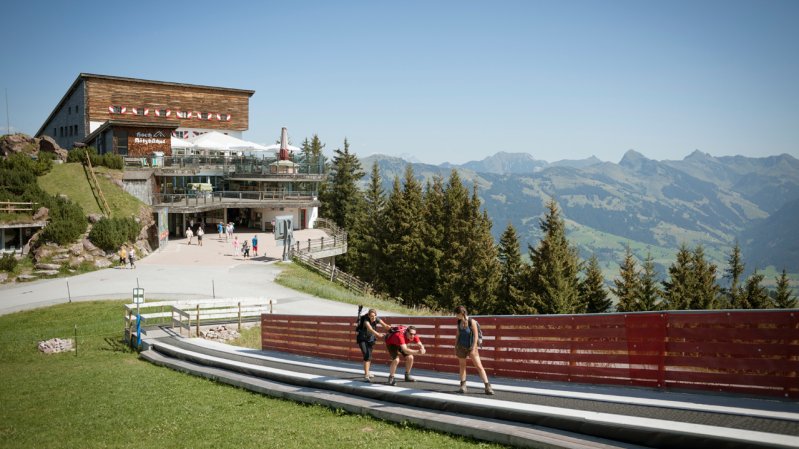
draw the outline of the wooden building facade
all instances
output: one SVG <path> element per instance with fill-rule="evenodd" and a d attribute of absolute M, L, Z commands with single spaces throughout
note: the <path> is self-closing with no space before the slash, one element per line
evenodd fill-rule
<path fill-rule="evenodd" d="M 249 127 L 249 99 L 255 92 L 248 90 L 196 85 L 81 73 L 37 132 L 36 137 L 48 135 L 64 148 L 71 149 L 76 143 L 95 146 L 101 154 L 108 152 L 125 156 L 142 156 L 155 151 L 170 153 L 169 137 L 187 138 L 213 130 L 239 137 Z"/>

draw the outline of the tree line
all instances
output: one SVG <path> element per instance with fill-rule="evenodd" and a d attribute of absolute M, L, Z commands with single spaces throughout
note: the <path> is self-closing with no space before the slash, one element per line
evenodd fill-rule
<path fill-rule="evenodd" d="M 743 280 L 744 267 L 739 245 L 735 244 L 722 277 L 728 280 L 729 287 L 721 288 L 718 267 L 708 261 L 701 246 L 691 249 L 684 245 L 680 247 L 675 261 L 668 269 L 668 279 L 659 281 L 651 254 L 640 265 L 628 246 L 618 274 L 607 289 L 596 255 L 582 261 L 577 249 L 566 237 L 565 222 L 555 199 L 547 201 L 545 214 L 538 223 L 543 236 L 536 246 L 528 245 L 529 261 L 522 258 L 518 234 L 509 223 L 496 245 L 491 234 L 492 222 L 481 206 L 477 186 L 467 189 L 455 169 L 446 180 L 437 175 L 423 185 L 416 179 L 412 165 L 407 165 L 403 176 L 394 178 L 391 192 L 384 192 L 380 171 L 375 161 L 366 190 L 359 189 L 358 183 L 366 175 L 357 156 L 350 152 L 349 142 L 345 139 L 343 148 L 336 149 L 329 164 L 328 177 L 320 192 L 323 214 L 348 231 L 348 252 L 336 260 L 340 268 L 372 284 L 377 292 L 400 299 L 407 306 L 446 310 L 461 304 L 478 314 L 557 314 L 736 308 L 740 309 L 793 308 L 796 304 L 785 269 L 777 279 L 776 289 L 772 291 L 762 285 L 765 276 L 756 272 Z M 306 153 L 318 155 L 324 146 L 316 136 L 302 144 Z M 610 292 L 619 300 L 614 308 Z"/>

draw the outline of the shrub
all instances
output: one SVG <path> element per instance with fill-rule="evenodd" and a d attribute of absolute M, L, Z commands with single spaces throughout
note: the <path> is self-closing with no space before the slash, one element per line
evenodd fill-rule
<path fill-rule="evenodd" d="M 46 203 L 50 211 L 49 213 L 50 221 L 43 231 L 41 236 L 43 241 L 56 243 L 62 245 L 74 242 L 86 229 L 88 223 L 82 208 L 78 205 L 62 198 L 53 198 Z"/>
<path fill-rule="evenodd" d="M 102 156 L 102 165 L 103 165 L 111 169 L 115 169 L 120 170 L 123 168 L 123 160 L 122 156 L 115 154 L 107 153 Z"/>
<path fill-rule="evenodd" d="M 109 219 L 103 219 L 94 225 L 89 235 L 89 240 L 94 244 L 103 250 L 110 251 L 117 249 L 123 244 L 127 242 L 132 242 L 137 239 L 139 232 L 139 226 L 133 218 L 113 218 Z"/>
<path fill-rule="evenodd" d="M 93 147 L 86 147 L 84 148 L 74 148 L 68 152 L 67 162 L 77 162 L 85 164 L 86 160 L 86 155 L 88 152 L 93 167 L 104 166 L 113 169 L 123 169 L 123 158 L 119 155 L 108 153 L 102 155 L 98 155 L 97 150 Z"/>
<path fill-rule="evenodd" d="M 10 272 L 14 270 L 18 263 L 17 259 L 11 254 L 5 253 L 0 260 L 0 271 Z"/>

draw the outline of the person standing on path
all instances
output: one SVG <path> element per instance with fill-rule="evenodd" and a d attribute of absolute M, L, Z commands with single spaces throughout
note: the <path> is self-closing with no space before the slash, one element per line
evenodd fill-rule
<path fill-rule="evenodd" d="M 466 380 L 466 365 L 467 359 L 471 359 L 473 364 L 477 370 L 480 377 L 485 384 L 485 395 L 493 395 L 494 392 L 488 380 L 487 375 L 482 365 L 478 350 L 478 343 L 479 329 L 477 321 L 468 317 L 466 308 L 461 305 L 454 308 L 454 313 L 458 319 L 455 350 L 459 363 L 459 374 L 460 384 L 459 393 L 463 394 L 467 393 Z"/>
<path fill-rule="evenodd" d="M 415 382 L 415 379 L 411 376 L 411 372 L 414 361 L 414 355 L 422 355 L 426 353 L 424 346 L 421 341 L 414 326 L 399 326 L 396 328 L 392 328 L 386 340 L 387 347 L 391 360 L 388 382 L 389 385 L 396 385 L 395 377 L 395 373 L 399 363 L 399 358 L 401 354 L 405 359 L 405 375 L 404 377 L 406 382 Z M 408 348 L 408 344 L 417 343 L 421 349 L 415 350 Z"/>
<path fill-rule="evenodd" d="M 232 245 L 233 247 L 233 256 L 235 257 L 238 253 L 239 244 L 237 235 L 236 237 L 235 235 L 234 238 Z"/>
<path fill-rule="evenodd" d="M 371 308 L 367 313 L 361 316 L 358 321 L 356 341 L 363 355 L 363 360 L 364 380 L 371 383 L 373 376 L 370 371 L 371 359 L 372 350 L 377 338 L 383 338 L 384 334 L 377 332 L 376 327 L 379 323 L 386 331 L 391 326 L 377 316 L 377 311 Z"/>
<path fill-rule="evenodd" d="M 192 230 L 191 227 L 187 227 L 186 231 L 185 233 L 188 240 L 188 245 L 191 245 L 191 243 L 193 236 L 194 235 Z"/>
<path fill-rule="evenodd" d="M 197 231 L 198 245 L 199 246 L 203 246 L 203 241 L 204 231 L 202 226 L 200 226 Z"/>
<path fill-rule="evenodd" d="M 131 270 L 136 268 L 135 264 L 136 256 L 135 251 L 135 247 L 132 246 L 129 252 L 128 253 L 128 259 L 130 266 Z"/>
<path fill-rule="evenodd" d="M 254 257 L 258 257 L 258 242 L 257 235 L 254 235 L 252 239 L 252 247 L 254 255 Z"/>
<path fill-rule="evenodd" d="M 221 241 L 223 236 L 224 228 L 223 224 L 220 221 L 217 225 L 218 235 L 218 240 Z"/>
<path fill-rule="evenodd" d="M 249 259 L 250 255 L 250 250 L 248 241 L 245 239 L 243 239 L 242 246 L 242 251 L 244 259 Z"/>

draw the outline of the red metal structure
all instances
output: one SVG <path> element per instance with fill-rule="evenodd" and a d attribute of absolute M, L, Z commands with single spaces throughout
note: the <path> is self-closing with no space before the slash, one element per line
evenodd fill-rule
<path fill-rule="evenodd" d="M 765 311 L 705 311 L 523 316 L 478 316 L 485 338 L 480 354 L 489 376 L 595 384 L 610 384 L 672 389 L 696 389 L 798 398 L 799 392 L 799 310 L 769 310 Z M 352 317 L 337 317 L 264 314 L 262 318 L 262 348 L 299 354 L 355 361 L 363 360 L 355 341 L 354 323 Z M 458 365 L 454 352 L 456 321 L 453 317 L 382 317 L 387 323 L 415 325 L 427 349 L 427 355 L 417 357 L 414 367 L 456 373 Z M 388 359 L 384 344 L 378 341 L 373 354 L 375 364 L 388 364 Z"/>

